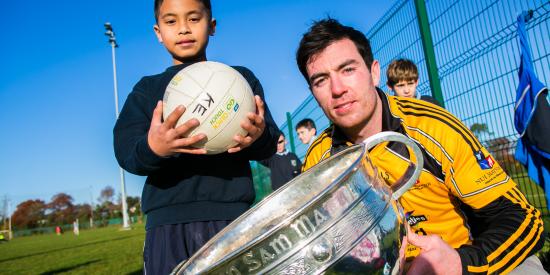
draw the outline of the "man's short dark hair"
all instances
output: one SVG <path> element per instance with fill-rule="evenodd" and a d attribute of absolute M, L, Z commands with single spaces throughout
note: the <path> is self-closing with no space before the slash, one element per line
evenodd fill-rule
<path fill-rule="evenodd" d="M 164 0 L 155 0 L 154 3 L 154 13 L 156 22 L 158 22 L 160 8 Z M 202 3 L 206 9 L 211 20 L 212 16 L 212 12 L 211 1 L 209 0 L 195 0 Z"/>
<path fill-rule="evenodd" d="M 316 128 L 315 124 L 313 120 L 309 118 L 305 118 L 298 122 L 295 128 L 297 130 L 302 127 L 304 127 L 309 130 L 313 129 L 317 129 Z"/>
<path fill-rule="evenodd" d="M 359 53 L 363 58 L 369 70 L 374 60 L 369 41 L 363 33 L 351 27 L 343 25 L 336 20 L 331 18 L 327 18 L 313 23 L 309 30 L 303 36 L 296 54 L 296 60 L 300 71 L 308 83 L 309 83 L 307 72 L 307 64 L 311 57 L 321 52 L 332 43 L 346 38 L 351 40 L 355 45 Z"/>

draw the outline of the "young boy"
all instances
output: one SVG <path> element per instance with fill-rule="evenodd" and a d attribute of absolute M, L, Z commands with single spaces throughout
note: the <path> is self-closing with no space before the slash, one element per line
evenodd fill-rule
<path fill-rule="evenodd" d="M 315 124 L 313 120 L 308 118 L 306 118 L 298 122 L 298 123 L 295 128 L 297 132 L 298 136 L 298 137 L 303 144 L 305 144 L 309 146 L 315 140 L 316 136 L 316 128 Z"/>
<path fill-rule="evenodd" d="M 154 6 L 156 21 L 154 30 L 159 40 L 170 53 L 174 64 L 161 74 L 143 77 L 128 96 L 114 129 L 114 141 L 115 155 L 121 167 L 134 174 L 147 176 L 142 195 L 142 207 L 147 216 L 145 245 L 143 254 L 145 274 L 168 274 L 180 262 L 187 259 L 212 237 L 249 208 L 255 197 L 249 161 L 264 159 L 275 153 L 279 132 L 267 107 L 263 102 L 263 88 L 251 71 L 243 67 L 234 67 L 247 79 L 255 95 L 257 112 L 248 114 L 247 119 L 240 124 L 248 133 L 247 137 L 235 136 L 234 140 L 239 143 L 225 153 L 205 156 L 206 150 L 190 147 L 207 137 L 202 133 L 192 136 L 187 134 L 200 123 L 194 118 L 175 129 L 175 124 L 186 110 L 182 105 L 162 121 L 162 99 L 168 83 L 177 72 L 195 62 L 206 60 L 206 49 L 210 35 L 214 34 L 216 22 L 212 17 L 210 0 L 155 0 Z"/>
<path fill-rule="evenodd" d="M 293 152 L 289 152 L 285 147 L 286 143 L 285 135 L 281 132 L 279 139 L 278 138 L 277 150 L 276 154 L 267 159 L 259 161 L 259 163 L 269 168 L 270 168 L 271 174 L 270 174 L 272 190 L 274 191 L 292 179 L 300 174 L 301 170 L 301 162 L 297 156 Z"/>
<path fill-rule="evenodd" d="M 418 74 L 418 70 L 415 64 L 411 60 L 405 59 L 398 59 L 391 62 L 387 70 L 387 85 L 390 89 L 394 91 L 397 96 L 421 99 L 434 104 L 440 105 L 435 99 L 429 96 L 422 96 L 416 92 L 419 77 Z"/>

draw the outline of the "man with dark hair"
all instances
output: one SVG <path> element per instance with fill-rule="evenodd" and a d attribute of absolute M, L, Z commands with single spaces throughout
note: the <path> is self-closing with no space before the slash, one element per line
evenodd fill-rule
<path fill-rule="evenodd" d="M 408 236 L 404 240 L 402 251 L 406 255 L 408 272 L 414 274 L 507 273 L 517 268 L 528 266 L 534 269 L 520 269 L 524 273 L 544 272 L 539 260 L 533 255 L 544 243 L 544 230 L 540 211 L 530 205 L 512 180 L 475 137 L 458 119 L 440 107 L 412 98 L 389 96 L 376 87 L 380 81 L 380 64 L 373 58 L 369 42 L 362 33 L 333 19 L 317 21 L 302 38 L 297 53 L 298 67 L 308 83 L 312 93 L 332 125 L 321 133 L 306 155 L 304 162 L 304 170 L 351 145 L 363 142 L 366 138 L 383 131 L 394 131 L 404 134 L 418 144 L 422 151 L 425 164 L 418 180 L 399 200 L 405 214 L 403 219 L 407 221 Z M 389 142 L 380 144 L 370 150 L 369 157 L 388 185 L 394 184 L 408 165 L 409 151 L 402 143 Z"/>
<path fill-rule="evenodd" d="M 315 140 L 316 136 L 316 128 L 315 124 L 313 120 L 309 118 L 305 118 L 300 121 L 295 127 L 298 137 L 302 143 L 308 145 L 309 147 L 314 140 Z"/>

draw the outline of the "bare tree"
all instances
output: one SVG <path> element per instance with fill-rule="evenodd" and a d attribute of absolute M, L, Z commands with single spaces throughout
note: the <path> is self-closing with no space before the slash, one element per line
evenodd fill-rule
<path fill-rule="evenodd" d="M 100 193 L 100 197 L 98 199 L 99 203 L 102 204 L 106 203 L 107 202 L 113 202 L 113 198 L 115 193 L 114 189 L 110 186 L 106 186 L 106 187 L 102 189 Z"/>

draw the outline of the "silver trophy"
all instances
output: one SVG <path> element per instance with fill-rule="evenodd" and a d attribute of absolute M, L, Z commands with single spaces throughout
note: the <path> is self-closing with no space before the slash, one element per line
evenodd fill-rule
<path fill-rule="evenodd" d="M 352 146 L 318 164 L 280 188 L 234 221 L 209 241 L 187 261 L 183 262 L 174 269 L 173 274 L 348 274 L 352 273 L 371 274 L 397 274 L 399 270 L 399 248 L 405 231 L 402 225 L 403 213 L 397 199 L 415 183 L 423 166 L 421 151 L 414 142 L 402 135 L 394 132 L 382 132 L 367 139 L 364 143 Z M 409 146 L 416 157 L 416 164 L 410 163 L 402 178 L 390 187 L 379 177 L 377 169 L 369 159 L 368 150 L 379 143 L 388 141 L 401 142 Z"/>

